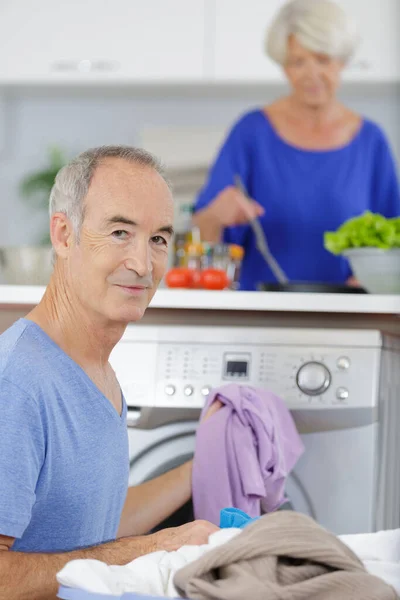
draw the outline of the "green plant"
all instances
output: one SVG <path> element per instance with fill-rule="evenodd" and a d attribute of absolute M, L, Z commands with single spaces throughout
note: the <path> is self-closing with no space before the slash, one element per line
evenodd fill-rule
<path fill-rule="evenodd" d="M 48 165 L 44 168 L 29 174 L 23 178 L 20 184 L 20 192 L 22 197 L 43 212 L 47 211 L 50 192 L 57 174 L 60 169 L 67 163 L 63 152 L 57 147 L 51 147 L 48 152 Z M 48 230 L 42 237 L 40 241 L 41 245 L 45 245 L 50 244 L 50 238 Z"/>
<path fill-rule="evenodd" d="M 351 248 L 372 247 L 386 250 L 392 248 L 396 248 L 400 247 L 400 217 L 387 218 L 382 215 L 366 211 L 361 215 L 348 220 L 340 226 L 336 232 L 325 232 L 324 237 L 324 247 L 333 254 L 338 255 Z"/>

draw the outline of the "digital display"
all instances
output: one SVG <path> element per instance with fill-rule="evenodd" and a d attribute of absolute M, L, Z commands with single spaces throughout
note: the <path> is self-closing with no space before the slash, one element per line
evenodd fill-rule
<path fill-rule="evenodd" d="M 251 357 L 249 353 L 233 352 L 229 352 L 224 354 L 224 364 L 223 375 L 224 379 L 249 379 L 250 373 L 250 367 Z"/>
<path fill-rule="evenodd" d="M 248 373 L 248 362 L 242 361 L 228 361 L 226 364 L 226 375 L 235 377 L 236 376 L 243 377 L 247 377 Z"/>

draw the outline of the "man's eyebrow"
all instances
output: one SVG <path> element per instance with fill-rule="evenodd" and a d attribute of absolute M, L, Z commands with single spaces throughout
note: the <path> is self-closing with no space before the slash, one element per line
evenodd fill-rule
<path fill-rule="evenodd" d="M 137 227 L 138 223 L 121 215 L 116 215 L 111 217 L 106 220 L 106 225 L 115 224 L 123 224 Z M 159 232 L 166 233 L 172 237 L 174 233 L 174 229 L 172 225 L 162 226 L 156 230 Z"/>
<path fill-rule="evenodd" d="M 169 234 L 172 237 L 174 234 L 174 229 L 172 225 L 168 225 L 162 227 L 157 230 L 158 231 L 160 232 Z"/>
<path fill-rule="evenodd" d="M 114 224 L 112 223 L 118 224 L 120 223 L 133 226 L 137 226 L 136 222 L 121 215 L 116 215 L 106 219 L 105 224 L 107 225 Z"/>

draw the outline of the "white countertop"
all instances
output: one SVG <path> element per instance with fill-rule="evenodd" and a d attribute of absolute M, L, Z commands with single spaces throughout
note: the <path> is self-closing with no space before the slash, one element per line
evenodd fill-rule
<path fill-rule="evenodd" d="M 400 295 L 320 294 L 294 293 L 262 292 L 245 292 L 159 289 L 150 306 L 155 308 L 176 309 L 235 310 L 275 312 L 296 312 L 370 314 L 387 314 L 400 315 Z M 45 288 L 41 286 L 18 286 L 0 285 L 0 307 L 25 306 L 34 306 L 41 300 Z"/>

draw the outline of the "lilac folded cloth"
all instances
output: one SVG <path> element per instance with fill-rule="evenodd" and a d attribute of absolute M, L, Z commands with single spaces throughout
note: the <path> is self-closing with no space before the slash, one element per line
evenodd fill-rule
<path fill-rule="evenodd" d="M 235 384 L 230 384 L 213 390 L 208 399 L 202 413 L 202 417 L 217 397 L 225 405 L 200 425 L 197 432 L 192 482 L 194 512 L 197 519 L 206 519 L 218 525 L 221 509 L 230 506 L 243 510 L 251 517 L 260 516 L 262 500 L 263 511 L 271 512 L 277 509 L 284 501 L 285 480 L 304 450 L 303 445 L 292 418 L 283 400 L 268 391 Z"/>

